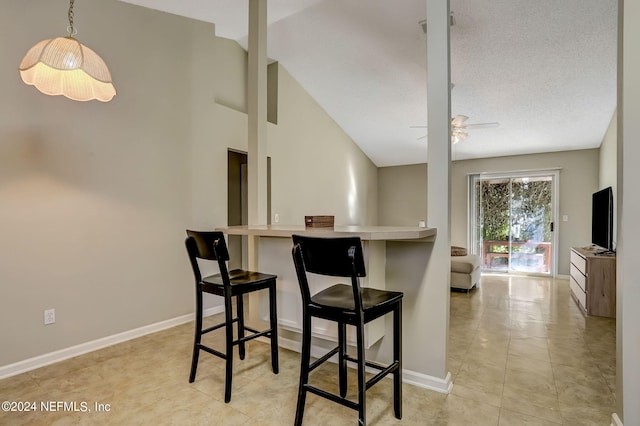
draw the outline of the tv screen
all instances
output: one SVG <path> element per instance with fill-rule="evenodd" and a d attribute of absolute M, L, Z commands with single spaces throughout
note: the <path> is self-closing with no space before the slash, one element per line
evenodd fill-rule
<path fill-rule="evenodd" d="M 594 193 L 592 197 L 592 244 L 599 246 L 607 250 L 612 251 L 613 247 L 613 194 L 611 186 Z"/>

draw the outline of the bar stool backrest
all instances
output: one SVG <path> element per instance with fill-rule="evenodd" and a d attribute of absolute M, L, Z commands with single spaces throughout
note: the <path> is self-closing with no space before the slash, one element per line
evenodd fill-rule
<path fill-rule="evenodd" d="M 306 272 L 322 275 L 340 277 L 350 277 L 353 288 L 354 303 L 356 311 L 361 310 L 362 298 L 358 277 L 365 277 L 366 273 L 362 245 L 359 237 L 350 237 L 328 238 L 292 235 L 294 245 L 293 256 L 304 305 L 311 303 L 311 297 Z"/>
<path fill-rule="evenodd" d="M 197 284 L 202 280 L 201 272 L 197 262 L 197 258 L 212 261 L 217 261 L 221 276 L 225 285 L 230 285 L 228 272 L 226 262 L 230 259 L 223 232 L 215 231 L 194 231 L 186 230 L 188 237 L 186 243 L 187 249 Z"/>
<path fill-rule="evenodd" d="M 360 238 L 355 237 L 325 238 L 294 235 L 292 237 L 294 245 L 299 244 L 301 245 L 305 271 L 323 275 L 345 277 L 351 277 L 353 272 L 353 267 L 352 260 L 349 255 L 349 250 L 352 251 L 353 260 L 355 263 L 356 273 L 358 277 L 362 277 L 366 276 L 362 247 Z"/>
<path fill-rule="evenodd" d="M 218 231 L 193 231 L 187 230 L 187 235 L 194 238 L 197 248 L 197 252 L 196 257 L 208 260 L 219 260 L 229 261 L 229 255 L 223 233 Z"/>

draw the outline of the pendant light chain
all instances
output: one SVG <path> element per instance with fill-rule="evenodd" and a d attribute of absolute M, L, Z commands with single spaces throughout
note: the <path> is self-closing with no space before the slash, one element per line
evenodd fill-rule
<path fill-rule="evenodd" d="M 77 29 L 74 28 L 74 22 L 73 24 L 74 14 L 73 10 L 74 2 L 76 0 L 70 0 L 70 4 L 68 12 L 68 15 L 69 25 L 67 29 L 68 32 L 70 37 L 73 37 L 76 33 L 77 35 Z"/>

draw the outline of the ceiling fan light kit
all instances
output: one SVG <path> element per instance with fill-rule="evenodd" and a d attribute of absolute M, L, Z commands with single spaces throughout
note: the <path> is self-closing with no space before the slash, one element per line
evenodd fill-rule
<path fill-rule="evenodd" d="M 497 122 L 478 123 L 464 124 L 465 121 L 469 119 L 469 117 L 462 115 L 458 115 L 451 119 L 451 143 L 456 144 L 467 139 L 470 135 L 465 131 L 468 129 L 473 129 L 492 128 L 499 127 L 499 123 Z M 426 129 L 428 126 L 410 126 L 410 128 L 422 128 Z M 426 138 L 426 134 L 425 136 L 419 137 L 418 140 Z"/>
<path fill-rule="evenodd" d="M 468 137 L 468 133 L 461 131 L 457 129 L 452 129 L 451 136 L 451 143 L 454 145 L 458 143 L 467 139 Z"/>

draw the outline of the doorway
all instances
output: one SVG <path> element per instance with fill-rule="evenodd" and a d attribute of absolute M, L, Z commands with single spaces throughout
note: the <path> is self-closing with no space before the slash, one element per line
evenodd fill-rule
<path fill-rule="evenodd" d="M 246 152 L 238 151 L 232 149 L 228 149 L 227 180 L 228 191 L 227 208 L 227 226 L 248 225 L 248 156 Z M 230 257 L 229 268 L 232 269 L 245 267 L 248 265 L 247 250 L 247 236 L 229 235 L 227 239 L 228 249 Z M 271 158 L 267 156 L 267 224 L 271 223 L 270 219 L 271 215 Z"/>
<path fill-rule="evenodd" d="M 519 273 L 556 276 L 556 234 L 553 229 L 556 217 L 558 171 L 545 171 L 505 175 L 491 174 L 470 175 L 470 228 L 471 247 L 481 258 L 481 267 L 483 272 Z"/>
<path fill-rule="evenodd" d="M 227 226 L 248 225 L 248 200 L 247 153 L 236 151 L 228 149 L 228 177 Z M 230 257 L 229 266 L 230 269 L 242 268 L 242 265 L 246 265 L 246 243 L 242 243 L 245 237 L 236 235 L 229 235 L 227 239 L 228 249 Z"/>

